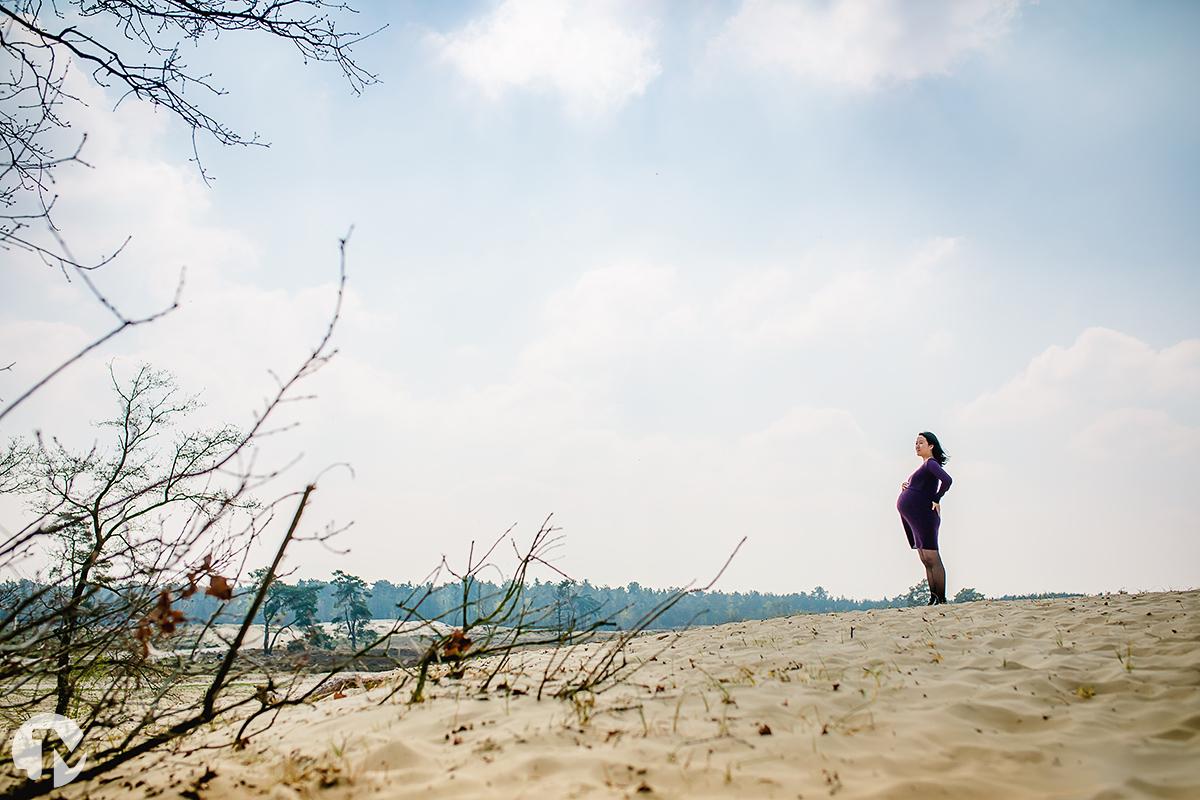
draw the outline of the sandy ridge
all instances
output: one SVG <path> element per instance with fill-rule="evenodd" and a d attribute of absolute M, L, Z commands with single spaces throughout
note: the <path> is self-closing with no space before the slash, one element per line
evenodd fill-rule
<path fill-rule="evenodd" d="M 480 696 L 472 692 L 474 673 L 433 686 L 428 702 L 408 707 L 402 694 L 380 707 L 386 686 L 291 709 L 243 751 L 215 751 L 185 759 L 168 754 L 149 757 L 106 783 L 65 787 L 67 796 L 116 797 L 150 796 L 379 798 L 440 797 L 779 797 L 903 798 L 912 797 L 1200 798 L 1200 592 L 1192 591 L 805 615 L 642 636 L 629 649 L 640 669 L 623 686 L 570 703 L 500 690 Z M 512 661 L 502 681 L 511 689 L 535 692 L 548 653 L 529 652 Z"/>

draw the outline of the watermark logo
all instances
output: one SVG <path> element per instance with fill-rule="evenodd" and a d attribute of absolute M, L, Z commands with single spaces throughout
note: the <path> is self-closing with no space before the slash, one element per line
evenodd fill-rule
<path fill-rule="evenodd" d="M 84 735 L 76 722 L 64 716 L 53 713 L 42 713 L 34 716 L 22 724 L 17 730 L 13 738 L 11 749 L 14 765 L 17 769 L 25 772 L 30 780 L 38 780 L 42 777 L 43 761 L 42 740 L 34 738 L 34 732 L 43 729 L 53 730 L 68 748 L 73 752 Z M 74 767 L 68 767 L 59 754 L 53 753 L 53 784 L 55 788 L 60 788 L 74 779 L 84 767 L 87 753 L 81 755 Z"/>

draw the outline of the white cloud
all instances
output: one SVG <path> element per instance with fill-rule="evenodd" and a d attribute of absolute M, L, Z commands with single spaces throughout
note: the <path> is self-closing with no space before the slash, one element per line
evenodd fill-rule
<path fill-rule="evenodd" d="M 685 417 L 696 400 L 684 385 L 691 370 L 724 369 L 744 357 L 744 348 L 721 347 L 733 337 L 715 311 L 722 287 L 700 290 L 682 270 L 654 263 L 626 261 L 588 271 L 545 297 L 533 332 L 504 372 L 491 384 L 456 387 L 445 393 L 415 392 L 393 372 L 356 361 L 338 365 L 339 384 L 323 391 L 316 414 L 341 430 L 359 477 L 354 486 L 339 487 L 336 504 L 354 510 L 361 552 L 339 568 L 371 572 L 377 563 L 434 564 L 442 553 L 459 554 L 468 537 L 481 537 L 514 520 L 531 524 L 551 510 L 569 534 L 561 568 L 599 582 L 678 583 L 711 572 L 743 533 L 751 539 L 728 577 L 739 586 L 808 587 L 831 580 L 825 566 L 849 552 L 878 548 L 881 539 L 893 545 L 868 567 L 835 582 L 839 590 L 856 593 L 897 591 L 911 583 L 912 562 L 889 499 L 910 469 L 902 449 L 891 460 L 865 432 L 851 409 L 808 404 L 801 393 L 778 409 L 741 413 L 736 423 L 721 430 L 702 424 L 646 425 L 644 409 L 629 407 L 627 391 L 644 392 L 647 380 L 665 395 L 653 400 Z M 881 502 L 862 503 L 863 491 L 884 497 Z M 899 271 L 921 259 L 901 259 Z M 645 368 L 630 375 L 631 363 Z"/>
<path fill-rule="evenodd" d="M 556 0 L 505 0 L 486 15 L 470 22 L 459 30 L 444 34 L 431 34 L 430 39 L 441 56 L 492 101 L 514 90 L 545 92 L 560 96 L 570 114 L 583 117 L 598 116 L 615 110 L 642 93 L 661 72 L 652 23 L 625 4 L 614 2 L 567 3 Z"/>
<path fill-rule="evenodd" d="M 1095 327 L 1084 330 L 1070 347 L 1052 346 L 1034 358 L 1021 373 L 995 391 L 984 394 L 967 405 L 961 412 L 962 421 L 983 425 L 1011 425 L 1047 420 L 1063 413 L 1075 420 L 1083 419 L 1085 414 L 1138 405 L 1200 399 L 1200 339 L 1189 339 L 1159 350 L 1132 336 L 1106 328 Z"/>
<path fill-rule="evenodd" d="M 355 515 L 362 528 L 378 532 L 369 539 L 370 562 L 434 563 L 442 552 L 458 556 L 468 535 L 476 537 L 512 520 L 532 524 L 538 515 L 553 511 L 569 536 L 559 567 L 597 582 L 680 583 L 712 572 L 742 534 L 751 539 L 728 578 L 739 586 L 809 587 L 830 580 L 826 565 L 847 553 L 876 548 L 881 538 L 895 545 L 903 538 L 889 503 L 861 503 L 862 491 L 890 493 L 904 475 L 878 453 L 846 409 L 798 406 L 742 435 L 693 430 L 676 432 L 630 430 L 610 422 L 606 398 L 591 392 L 555 391 L 549 381 L 514 375 L 512 382 L 434 402 L 393 403 L 389 420 L 349 420 L 352 429 L 371 426 L 373 453 L 359 452 L 356 463 L 363 484 Z M 908 551 L 901 545 L 882 555 L 869 571 L 836 581 L 843 591 L 879 592 L 877 568 L 888 585 L 904 585 Z M 397 528 L 423 535 L 401 536 L 389 533 Z M 404 508 L 397 522 L 394 508 Z"/>
<path fill-rule="evenodd" d="M 1120 408 L 1104 412 L 1072 437 L 1071 446 L 1088 455 L 1104 459 L 1131 458 L 1158 460 L 1164 458 L 1189 458 L 1194 461 L 1200 458 L 1200 427 L 1185 425 L 1174 419 L 1164 409 Z"/>
<path fill-rule="evenodd" d="M 574 285 L 551 294 L 545 304 L 543 315 L 545 335 L 527 349 L 522 358 L 527 366 L 545 369 L 592 365 L 596 360 L 612 359 L 630 353 L 663 348 L 695 335 L 698 331 L 700 311 L 686 297 L 676 271 L 667 266 L 629 262 L 596 269 L 583 274 Z"/>
<path fill-rule="evenodd" d="M 1128 334 L 1104 328 L 1088 328 L 1070 346 L 1053 346 L 1036 356 L 1014 378 L 962 407 L 954 420 L 956 460 L 951 463 L 957 505 L 963 508 L 964 556 L 997 574 L 1011 573 L 1037 585 L 1065 587 L 1064 574 L 1083 585 L 1146 588 L 1196 585 L 1200 552 L 1193 532 L 1200 507 L 1194 488 L 1200 480 L 1200 340 L 1190 339 L 1158 349 Z M 986 475 L 976 467 L 987 461 Z"/>
<path fill-rule="evenodd" d="M 745 0 L 714 43 L 715 52 L 728 54 L 756 69 L 781 71 L 802 80 L 862 90 L 948 72 L 970 52 L 982 50 L 1006 34 L 1020 0 L 943 0 L 939 2 L 906 2 L 902 0 L 832 0 L 828 2 L 780 0 Z"/>
<path fill-rule="evenodd" d="M 939 359 L 954 354 L 957 350 L 957 339 L 949 329 L 939 328 L 927 336 L 921 346 L 923 355 L 932 359 Z"/>
<path fill-rule="evenodd" d="M 840 254 L 828 257 L 828 261 L 799 269 L 778 268 L 749 273 L 730 286 L 716 302 L 716 315 L 732 337 L 750 346 L 792 347 L 831 337 L 877 332 L 884 326 L 914 314 L 929 287 L 952 266 L 960 243 L 956 238 L 939 237 L 926 242 L 908 257 L 873 254 L 843 260 Z"/>

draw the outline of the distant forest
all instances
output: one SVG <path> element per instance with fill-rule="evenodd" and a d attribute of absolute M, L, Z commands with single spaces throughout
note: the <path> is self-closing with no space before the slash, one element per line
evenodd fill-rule
<path fill-rule="evenodd" d="M 319 622 L 352 623 L 374 619 L 436 619 L 453 626 L 461 612 L 464 591 L 461 582 L 436 586 L 379 580 L 371 584 L 339 571 L 332 580 L 275 581 L 268 604 L 276 625 L 297 624 L 297 628 Z M 821 585 L 808 592 L 777 594 L 756 592 L 691 592 L 661 615 L 651 627 L 658 629 L 673 629 L 696 625 L 712 625 L 806 613 L 821 613 L 925 605 L 930 597 L 925 580 L 892 598 L 858 600 L 829 594 Z M 600 624 L 617 629 L 629 628 L 677 590 L 645 587 L 634 581 L 623 587 L 596 586 L 587 581 L 544 582 L 535 580 L 525 586 L 525 603 L 537 625 L 554 628 L 578 628 Z M 218 610 L 220 601 L 199 591 L 190 598 L 175 598 L 174 605 L 190 619 L 205 619 Z M 1055 592 L 986 598 L 972 588 L 961 589 L 953 600 L 958 603 L 987 599 L 1004 600 L 1039 599 L 1081 596 L 1074 593 Z M 468 603 L 488 607 L 489 599 L 501 595 L 502 586 L 488 582 L 473 582 L 468 590 Z M 248 586 L 228 602 L 218 621 L 238 621 L 254 586 Z M 9 581 L 0 585 L 0 597 L 33 591 L 34 583 Z"/>
<path fill-rule="evenodd" d="M 417 615 L 410 618 L 438 619 L 450 625 L 456 624 L 454 611 L 463 605 L 463 585 L 455 582 L 437 586 L 378 580 L 371 584 L 339 571 L 332 581 L 302 580 L 291 583 L 276 581 L 272 587 L 276 601 L 272 612 L 282 624 L 297 616 L 296 623 L 345 622 L 348 615 L 356 620 L 405 618 L 405 609 L 414 609 Z M 756 592 L 689 592 L 654 622 L 653 628 L 679 628 L 694 625 L 711 625 L 805 613 L 818 613 L 926 605 L 929 595 L 925 581 L 894 597 L 858 600 L 829 594 L 821 585 L 808 592 L 777 594 Z M 596 586 L 587 581 L 542 582 L 536 579 L 525 586 L 526 606 L 542 626 L 559 628 L 580 627 L 601 623 L 619 629 L 630 627 L 677 590 L 645 587 L 634 581 L 623 587 Z M 177 598 L 174 606 L 193 619 L 206 618 L 217 610 L 220 601 L 199 591 L 190 598 Z M 953 599 L 958 603 L 985 599 L 1008 600 L 1056 598 L 1079 595 L 1059 592 L 986 598 L 971 588 L 963 588 Z M 502 586 L 488 582 L 475 582 L 470 586 L 468 602 L 486 607 L 490 598 L 500 596 Z M 220 618 L 238 619 L 250 593 L 238 591 Z M 33 585 L 19 587 L 10 582 L 0 589 L 0 595 L 31 590 Z"/>

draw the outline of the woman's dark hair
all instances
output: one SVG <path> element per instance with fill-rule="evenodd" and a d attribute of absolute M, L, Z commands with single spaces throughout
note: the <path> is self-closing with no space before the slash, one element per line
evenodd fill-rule
<path fill-rule="evenodd" d="M 924 431 L 918 434 L 925 438 L 932 448 L 933 454 L 933 459 L 940 465 L 944 465 L 949 458 L 943 449 L 937 437 L 932 432 Z"/>

